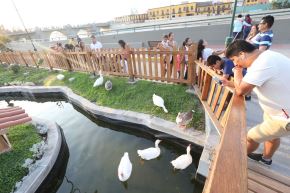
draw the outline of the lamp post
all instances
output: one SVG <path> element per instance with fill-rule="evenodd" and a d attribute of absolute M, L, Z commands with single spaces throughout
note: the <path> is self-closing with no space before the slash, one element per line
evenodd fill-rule
<path fill-rule="evenodd" d="M 237 4 L 237 0 L 235 0 L 233 10 L 232 17 L 231 21 L 229 34 L 227 38 L 226 36 L 225 44 L 226 48 L 233 40 L 232 34 L 233 30 L 233 25 L 235 17 L 236 8 Z"/>
<path fill-rule="evenodd" d="M 170 9 L 169 16 L 170 21 L 172 18 L 172 13 L 171 4 L 171 0 L 170 1 L 170 6 L 168 7 L 170 7 L 169 11 Z"/>
<path fill-rule="evenodd" d="M 29 34 L 27 29 L 21 16 L 16 6 L 14 1 L 12 0 L 11 0 L 13 5 L 15 9 L 22 24 L 28 37 L 31 42 L 32 45 L 34 49 L 34 51 L 38 51 L 37 50 L 34 44 L 33 43 L 33 42 Z"/>

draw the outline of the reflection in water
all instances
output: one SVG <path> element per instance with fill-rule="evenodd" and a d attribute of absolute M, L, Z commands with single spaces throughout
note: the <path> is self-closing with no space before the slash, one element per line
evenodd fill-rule
<path fill-rule="evenodd" d="M 80 192 L 87 193 L 99 192 L 102 193 L 150 193 L 160 192 L 173 193 L 184 193 L 191 192 L 198 193 L 202 192 L 203 185 L 191 180 L 196 170 L 196 165 L 200 155 L 191 153 L 195 162 L 183 171 L 173 171 L 170 161 L 185 153 L 185 148 L 175 144 L 179 144 L 179 139 L 167 137 L 169 135 L 160 135 L 153 131 L 148 134 L 146 129 L 141 128 L 138 130 L 131 128 L 119 121 L 110 120 L 106 123 L 94 115 L 84 115 L 74 109 L 75 106 L 63 101 L 59 102 L 48 102 L 40 103 L 24 101 L 13 101 L 14 104 L 23 108 L 29 115 L 57 122 L 63 129 L 70 152 L 69 160 L 66 172 L 66 178 L 56 193 Z M 130 159 L 133 164 L 133 171 L 129 180 L 123 184 L 118 180 L 117 171 L 118 165 L 123 152 L 127 152 L 131 155 Z M 137 149 L 143 149 L 153 146 L 156 139 L 155 134 L 163 140 L 160 144 L 161 155 L 158 159 L 147 161 L 140 160 L 137 154 Z M 173 140 L 178 142 L 172 143 Z M 115 124 L 108 124 L 113 122 Z"/>
<path fill-rule="evenodd" d="M 14 107 L 14 103 L 10 102 L 10 100 L 8 99 L 4 100 L 6 101 L 8 107 Z"/>
<path fill-rule="evenodd" d="M 82 193 L 79 188 L 75 187 L 75 186 L 73 182 L 69 180 L 67 176 L 65 176 L 65 178 L 67 182 L 67 183 L 71 184 L 72 188 L 71 186 L 71 189 L 69 193 L 76 193 L 77 192 Z"/>
<path fill-rule="evenodd" d="M 63 103 L 62 105 L 62 101 L 58 101 L 57 103 L 56 101 L 56 105 L 60 108 L 64 108 Z"/>
<path fill-rule="evenodd" d="M 126 190 L 128 189 L 128 182 L 126 180 L 125 182 L 121 182 Z"/>

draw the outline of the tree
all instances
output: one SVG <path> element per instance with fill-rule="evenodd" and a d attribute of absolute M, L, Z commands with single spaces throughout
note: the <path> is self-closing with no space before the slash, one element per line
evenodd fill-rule
<path fill-rule="evenodd" d="M 7 50 L 6 44 L 11 41 L 10 40 L 6 35 L 5 35 L 0 32 L 0 49 L 1 51 L 6 50 Z"/>
<path fill-rule="evenodd" d="M 273 0 L 272 3 L 272 8 L 275 9 L 279 9 L 290 8 L 290 1 L 288 0 Z"/>

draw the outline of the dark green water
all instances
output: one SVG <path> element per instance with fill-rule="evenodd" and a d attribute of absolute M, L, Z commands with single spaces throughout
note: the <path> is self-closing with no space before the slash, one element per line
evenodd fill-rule
<path fill-rule="evenodd" d="M 158 159 L 147 161 L 142 161 L 137 155 L 137 149 L 142 149 L 154 146 L 154 140 L 148 139 L 131 134 L 118 131 L 118 126 L 113 126 L 103 122 L 97 124 L 89 119 L 85 116 L 74 109 L 70 103 L 62 102 L 50 102 L 40 103 L 24 101 L 11 101 L 17 106 L 23 107 L 29 115 L 57 122 L 63 129 L 70 153 L 69 161 L 66 172 L 66 176 L 70 183 L 65 178 L 57 193 L 70 193 L 74 192 L 91 193 L 120 193 L 124 192 L 129 193 L 201 193 L 203 186 L 193 180 L 196 168 L 197 157 L 189 167 L 181 171 L 174 171 L 170 161 L 185 153 L 185 148 L 179 148 L 165 141 L 160 142 L 161 155 Z M 117 171 L 118 165 L 124 152 L 128 152 L 131 161 L 133 165 L 132 175 L 126 183 L 123 183 L 118 180 Z M 1 101 L 0 107 L 4 107 L 6 103 Z"/>

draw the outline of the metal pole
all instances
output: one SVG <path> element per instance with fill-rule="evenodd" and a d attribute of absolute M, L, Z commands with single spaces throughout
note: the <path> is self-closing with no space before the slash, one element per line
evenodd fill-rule
<path fill-rule="evenodd" d="M 230 28 L 229 37 L 232 37 L 233 27 L 233 25 L 235 17 L 236 8 L 237 4 L 237 0 L 235 0 L 234 5 L 234 9 L 233 10 L 231 23 Z"/>
<path fill-rule="evenodd" d="M 233 30 L 233 25 L 235 17 L 236 8 L 237 4 L 237 0 L 235 0 L 233 10 L 231 23 L 228 37 L 226 37 L 225 44 L 226 48 L 233 40 L 232 34 Z"/>
<path fill-rule="evenodd" d="M 170 11 L 169 15 L 170 21 L 172 18 L 172 11 L 171 4 L 171 0 L 170 1 Z"/>
<path fill-rule="evenodd" d="M 28 32 L 27 28 L 26 28 L 23 20 L 16 6 L 16 5 L 13 0 L 11 0 L 13 5 L 15 9 L 22 24 L 28 37 L 31 42 L 32 45 L 34 49 L 34 51 L 38 51 L 37 50 L 34 44 L 33 43 L 33 42 Z"/>

